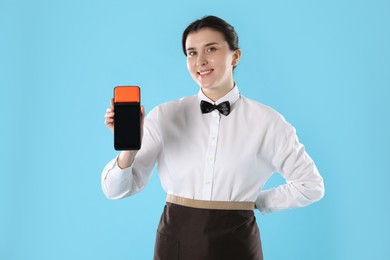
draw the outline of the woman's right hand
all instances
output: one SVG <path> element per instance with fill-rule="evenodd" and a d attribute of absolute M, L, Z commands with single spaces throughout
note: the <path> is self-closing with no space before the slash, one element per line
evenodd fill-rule
<path fill-rule="evenodd" d="M 113 133 L 114 131 L 114 100 L 115 99 L 111 98 L 110 102 L 110 106 L 111 107 L 107 108 L 105 115 L 104 114 L 105 120 L 105 124 Z M 143 125 L 145 113 L 144 108 L 144 106 L 141 106 L 141 138 L 143 135 Z"/>
<path fill-rule="evenodd" d="M 117 160 L 118 166 L 122 169 L 126 168 L 130 166 L 134 160 L 135 156 L 136 155 L 138 151 L 122 151 L 119 155 Z M 104 114 L 105 120 L 105 124 L 114 134 L 114 124 L 115 126 L 114 119 L 114 99 L 112 98 L 110 102 L 110 106 L 106 111 L 105 116 Z M 141 106 L 141 139 L 142 141 L 143 133 L 143 129 L 144 119 L 145 115 L 144 106 Z"/>

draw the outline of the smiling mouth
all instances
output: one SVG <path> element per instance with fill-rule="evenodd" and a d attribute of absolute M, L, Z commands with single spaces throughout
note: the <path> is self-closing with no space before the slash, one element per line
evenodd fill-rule
<path fill-rule="evenodd" d="M 197 74 L 202 77 L 205 76 L 206 76 L 212 73 L 213 71 L 213 69 L 208 70 L 198 71 Z"/>

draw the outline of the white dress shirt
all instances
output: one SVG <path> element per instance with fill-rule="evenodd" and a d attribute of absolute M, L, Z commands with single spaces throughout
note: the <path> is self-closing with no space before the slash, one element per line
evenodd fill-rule
<path fill-rule="evenodd" d="M 117 157 L 107 164 L 102 173 L 102 190 L 109 199 L 120 199 L 131 195 L 143 189 L 149 180 L 155 164 L 158 163 L 158 172 L 163 189 L 169 194 L 192 199 L 220 201 L 248 201 L 255 202 L 258 209 L 263 213 L 304 206 L 321 199 L 324 193 L 323 181 L 314 163 L 298 140 L 294 128 L 278 113 L 271 108 L 242 96 L 236 86 L 226 95 L 216 102 L 211 101 L 201 91 L 196 95 L 160 105 L 153 109 L 145 119 L 142 147 L 136 156 L 132 165 L 125 169 L 118 168 Z M 216 104 L 226 101 L 231 103 L 231 113 L 227 116 L 222 115 L 216 110 L 203 115 L 199 107 L 201 99 Z M 274 172 L 278 172 L 285 178 L 286 183 L 275 188 L 262 191 L 262 187 Z"/>

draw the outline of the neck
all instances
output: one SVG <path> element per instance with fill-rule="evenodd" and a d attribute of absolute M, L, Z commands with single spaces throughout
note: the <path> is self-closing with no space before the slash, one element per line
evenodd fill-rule
<path fill-rule="evenodd" d="M 202 88 L 202 91 L 206 97 L 207 97 L 214 102 L 218 100 L 224 96 L 228 93 L 234 88 L 235 84 L 233 83 L 231 87 L 220 89 L 212 89 Z"/>

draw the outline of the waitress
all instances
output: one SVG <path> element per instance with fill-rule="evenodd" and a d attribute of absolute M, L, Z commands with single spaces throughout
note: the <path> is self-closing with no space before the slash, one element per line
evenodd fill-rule
<path fill-rule="evenodd" d="M 323 180 L 314 163 L 298 140 L 295 130 L 280 114 L 271 108 L 241 95 L 233 77 L 233 72 L 241 57 L 241 51 L 238 46 L 238 36 L 233 26 L 216 16 L 207 16 L 190 24 L 183 33 L 182 45 L 187 61 L 187 68 L 193 79 L 201 87 L 196 95 L 159 105 L 150 112 L 144 121 L 142 145 L 139 151 L 123 151 L 106 165 L 102 173 L 102 189 L 107 198 L 120 199 L 134 194 L 142 190 L 150 179 L 152 171 L 156 163 L 162 186 L 167 194 L 167 201 L 158 227 L 155 247 L 154 260 L 170 260 L 178 259 L 191 260 L 209 260 L 223 259 L 258 260 L 263 258 L 259 232 L 253 210 L 257 208 L 263 214 L 292 208 L 305 206 L 322 198 L 324 194 Z M 274 172 L 278 172 L 286 179 L 286 184 L 267 190 L 262 190 L 263 186 Z M 114 132 L 114 110 L 112 104 L 105 114 L 105 124 Z M 142 118 L 146 114 L 142 106 Z"/>

